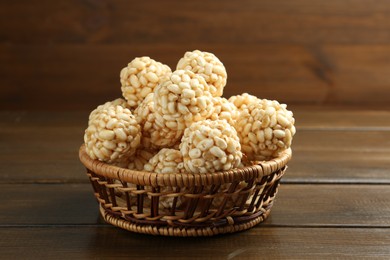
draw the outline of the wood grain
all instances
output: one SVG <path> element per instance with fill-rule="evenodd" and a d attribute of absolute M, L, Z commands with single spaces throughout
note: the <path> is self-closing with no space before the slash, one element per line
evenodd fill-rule
<path fill-rule="evenodd" d="M 388 185 L 350 185 L 346 186 L 336 185 L 301 185 L 281 184 L 270 218 L 259 226 L 314 227 L 381 227 L 390 228 L 390 190 Z M 103 223 L 100 219 L 98 212 L 98 206 L 93 194 L 92 187 L 88 184 L 22 184 L 0 184 L 0 195 L 3 199 L 0 209 L 2 213 L 0 217 L 0 226 L 18 226 L 23 225 L 27 226 L 46 225 L 98 225 Z"/>
<path fill-rule="evenodd" d="M 385 259 L 390 257 L 390 232 L 386 229 L 375 229 L 355 228 L 351 229 L 339 228 L 293 228 L 259 227 L 244 232 L 210 238 L 190 238 L 156 237 L 131 233 L 112 227 L 100 227 L 78 226 L 76 227 L 52 227 L 46 228 L 42 227 L 30 228 L 1 228 L 0 246 L 2 250 L 2 258 L 8 259 L 33 258 L 67 259 L 82 258 L 136 258 L 159 259 L 163 258 L 186 259 L 212 258 L 217 259 L 257 259 L 261 258 L 280 259 L 303 259 L 336 258 L 365 259 L 375 257 Z"/>
<path fill-rule="evenodd" d="M 51 258 L 58 259 L 89 258 L 146 258 L 150 259 L 173 258 L 257 259 L 262 258 L 282 259 L 361 258 L 390 258 L 390 191 L 389 186 L 390 150 L 389 111 L 354 110 L 337 108 L 324 110 L 310 106 L 310 109 L 294 110 L 297 120 L 298 133 L 294 141 L 294 156 L 281 185 L 269 218 L 263 223 L 247 231 L 229 235 L 198 239 L 188 238 L 156 237 L 131 233 L 103 223 L 98 214 L 98 206 L 77 155 L 78 148 L 81 143 L 88 112 L 68 111 L 25 112 L 19 111 L 0 112 L 0 196 L 3 200 L 0 204 L 0 237 L 1 259 L 12 259 Z"/>
<path fill-rule="evenodd" d="M 15 1 L 8 0 L 0 2 L 1 25 L 0 29 L 3 33 L 1 42 L 23 44 L 90 43 L 134 43 L 138 45 L 149 44 L 166 44 L 177 43 L 182 44 L 195 43 L 234 43 L 239 44 L 256 42 L 308 44 L 329 43 L 362 43 L 366 44 L 379 43 L 389 43 L 390 39 L 389 31 L 390 23 L 387 17 L 390 7 L 386 0 L 377 0 L 373 5 L 364 0 L 357 0 L 352 3 L 347 0 L 338 1 L 314 2 L 303 0 L 292 2 L 284 0 L 276 3 L 267 1 L 243 0 L 238 5 L 236 1 L 214 1 L 180 2 L 175 0 L 138 2 L 118 1 L 55 1 Z M 24 25 L 29 24 L 28 31 Z"/>
<path fill-rule="evenodd" d="M 353 130 L 359 131 L 364 130 L 381 130 L 386 131 L 390 130 L 390 111 L 381 109 L 370 110 L 364 109 L 358 106 L 353 109 L 347 109 L 344 107 L 326 107 L 328 108 L 308 106 L 310 107 L 298 106 L 287 107 L 294 113 L 294 117 L 296 120 L 296 125 L 299 130 Z"/>
<path fill-rule="evenodd" d="M 389 183 L 389 175 L 390 159 L 388 155 L 390 151 L 389 131 L 328 131 L 324 130 L 310 131 L 301 130 L 296 134 L 293 146 L 294 152 L 293 159 L 289 165 L 290 168 L 284 181 L 299 182 L 305 181 L 314 182 L 375 182 Z"/>
<path fill-rule="evenodd" d="M 325 183 L 333 182 L 374 183 L 390 183 L 390 176 L 388 172 L 390 165 L 390 159 L 388 155 L 390 151 L 390 136 L 388 116 L 389 112 L 376 113 L 372 111 L 316 112 L 304 111 L 297 109 L 297 122 L 298 132 L 293 141 L 293 159 L 289 164 L 289 168 L 283 181 L 297 183 L 312 182 Z M 2 162 L 0 166 L 0 182 L 6 183 L 11 182 L 87 182 L 83 165 L 78 160 L 78 150 L 83 140 L 83 131 L 87 124 L 88 112 L 6 112 L 0 113 L 0 158 Z M 372 118 L 369 120 L 359 120 L 360 116 Z"/>
<path fill-rule="evenodd" d="M 72 225 L 95 224 L 101 223 L 98 211 L 98 204 L 93 194 L 92 186 L 85 184 L 41 184 L 37 185 L 33 184 L 26 185 L 8 184 L 0 185 L 1 189 L 0 193 L 3 199 L 3 203 L 0 207 L 2 213 L 0 217 L 0 226 L 9 225 Z"/>
<path fill-rule="evenodd" d="M 85 169 L 79 161 L 78 154 L 79 145 L 83 142 L 84 129 L 88 126 L 88 112 L 55 112 L 51 111 L 41 112 L 30 112 L 22 111 L 20 112 L 0 112 L 0 159 L 2 163 L 0 165 L 0 179 L 5 182 L 88 182 L 84 175 Z"/>
<path fill-rule="evenodd" d="M 289 104 L 334 105 L 353 106 L 360 105 L 389 108 L 390 101 L 388 73 L 390 69 L 390 21 L 388 17 L 390 2 L 383 0 L 378 0 L 373 4 L 367 4 L 367 0 L 334 0 L 321 3 L 306 0 L 277 2 L 246 0 L 239 3 L 233 0 L 184 2 L 175 0 L 138 2 L 109 0 L 105 1 L 15 1 L 6 0 L 0 3 L 0 109 L 90 109 L 103 102 L 120 96 L 119 70 L 135 57 L 148 55 L 174 68 L 179 58 L 188 50 L 198 49 L 214 52 L 225 64 L 229 77 L 224 96 L 248 92 L 263 98 L 276 99 Z"/>
<path fill-rule="evenodd" d="M 47 48 L 43 46 L 27 45 L 16 46 L 0 45 L 0 68 L 2 72 L 0 80 L 0 109 L 91 109 L 101 103 L 121 96 L 119 72 L 130 60 L 137 56 L 148 55 L 167 64 L 174 68 L 177 61 L 185 51 L 199 48 L 214 52 L 225 63 L 229 75 L 228 84 L 224 91 L 224 97 L 247 92 L 262 98 L 275 99 L 288 104 L 300 104 L 327 105 L 331 104 L 356 105 L 365 104 L 370 107 L 388 107 L 389 93 L 387 73 L 390 69 L 390 63 L 384 62 L 389 59 L 390 47 L 384 46 L 328 46 L 316 51 L 304 46 L 282 45 L 249 45 L 239 46 L 225 44 L 200 46 L 150 45 L 122 45 L 118 46 L 104 45 L 93 46 L 75 45 L 57 45 Z M 317 57 L 316 52 L 323 52 L 323 56 L 330 60 L 326 63 Z M 19 77 L 14 74 L 17 70 L 24 77 Z M 365 56 L 357 59 L 361 53 Z M 29 78 L 28 82 L 23 78 Z"/>
<path fill-rule="evenodd" d="M 332 226 L 355 227 L 364 226 L 375 227 L 390 227 L 390 222 L 389 218 L 390 214 L 390 192 L 389 185 L 331 185 L 295 185 L 281 184 L 270 218 L 267 223 L 271 225 L 313 226 L 331 227 Z"/>
<path fill-rule="evenodd" d="M 323 151 L 310 150 L 310 146 L 306 151 L 294 151 L 293 158 L 288 166 L 287 174 L 283 177 L 282 182 L 287 183 L 374 183 L 390 184 L 390 178 L 389 174 L 390 164 L 389 151 L 372 151 L 369 146 L 355 151 L 340 151 L 336 148 Z"/>

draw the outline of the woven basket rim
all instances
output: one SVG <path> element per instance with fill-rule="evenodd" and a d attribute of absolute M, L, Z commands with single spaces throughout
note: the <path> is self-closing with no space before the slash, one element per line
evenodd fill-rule
<path fill-rule="evenodd" d="M 183 173 L 172 173 L 160 174 L 142 171 L 131 170 L 112 165 L 90 158 L 86 151 L 85 144 L 82 144 L 79 150 L 79 156 L 80 160 L 86 168 L 98 175 L 103 176 L 107 178 L 120 180 L 120 181 L 132 183 L 137 185 L 158 187 L 159 186 L 190 187 L 208 185 L 218 185 L 240 181 L 244 181 L 269 175 L 277 170 L 286 166 L 292 155 L 292 152 L 290 148 L 286 150 L 278 157 L 268 161 L 259 162 L 255 165 L 245 167 L 241 169 L 235 169 L 227 171 L 203 174 Z"/>

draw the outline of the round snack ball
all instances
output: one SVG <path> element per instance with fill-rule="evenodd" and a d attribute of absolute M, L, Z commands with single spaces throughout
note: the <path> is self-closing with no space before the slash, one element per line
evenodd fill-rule
<path fill-rule="evenodd" d="M 260 102 L 260 99 L 255 96 L 251 95 L 247 93 L 244 93 L 240 95 L 231 96 L 228 100 L 229 102 L 234 104 L 237 108 L 240 111 L 244 109 L 250 104 Z"/>
<path fill-rule="evenodd" d="M 150 135 L 150 143 L 154 146 L 162 148 L 174 147 L 179 143 L 182 136 L 184 132 L 185 126 L 184 122 L 180 119 L 176 118 L 170 116 L 162 115 L 157 111 L 152 115 L 156 118 L 153 123 L 149 125 L 146 122 L 144 126 L 145 131 L 149 131 Z"/>
<path fill-rule="evenodd" d="M 154 130 L 153 124 L 155 123 L 154 108 L 154 104 L 153 99 L 154 93 L 149 93 L 145 98 L 135 110 L 134 115 L 137 121 L 140 125 L 142 130 L 141 145 L 141 147 L 146 149 L 153 150 L 158 149 L 158 146 L 153 145 L 150 140 L 151 138 L 151 134 Z"/>
<path fill-rule="evenodd" d="M 84 139 L 88 155 L 93 159 L 97 159 L 109 163 L 118 163 L 125 160 L 134 154 L 140 143 L 141 135 L 141 127 L 137 122 L 129 109 L 117 105 L 115 106 L 108 106 L 107 108 L 97 111 L 95 110 L 91 113 L 97 113 L 89 121 L 88 127 L 85 131 Z"/>
<path fill-rule="evenodd" d="M 210 173 L 218 171 L 225 171 L 230 170 L 239 166 L 242 158 L 241 147 L 236 130 L 225 120 L 218 120 L 214 121 L 208 120 L 204 120 L 195 123 L 185 130 L 180 146 L 180 150 L 183 156 L 184 166 L 187 171 L 193 173 Z"/>
<path fill-rule="evenodd" d="M 154 110 L 154 103 L 153 99 L 154 97 L 154 93 L 149 93 L 145 98 L 135 110 L 134 113 L 134 115 L 138 123 L 142 125 L 141 126 L 146 122 L 151 114 L 153 114 Z"/>
<path fill-rule="evenodd" d="M 161 147 L 171 147 L 179 144 L 183 132 L 185 127 L 182 121 L 183 126 L 179 129 L 174 130 L 165 126 L 167 122 L 161 114 L 155 113 L 153 97 L 154 97 L 154 93 L 150 93 L 141 103 L 134 112 L 137 122 L 141 125 L 142 131 L 141 146 L 146 149 L 153 150 L 157 150 Z M 157 117 L 159 120 L 155 121 Z"/>
<path fill-rule="evenodd" d="M 245 153 L 249 160 L 268 160 L 277 157 L 283 151 L 290 147 L 296 130 L 294 126 L 295 121 L 293 117 L 293 113 L 286 109 L 286 104 L 280 104 L 276 101 L 273 101 L 264 99 L 259 102 L 250 104 L 244 109 L 241 111 L 240 116 L 235 125 L 241 144 L 243 153 Z"/>
<path fill-rule="evenodd" d="M 149 160 L 149 162 L 144 165 L 144 170 L 150 172 L 165 174 L 166 173 L 180 173 L 184 172 L 183 159 L 181 152 L 178 150 L 173 149 L 163 148 L 155 155 Z"/>
<path fill-rule="evenodd" d="M 214 54 L 197 50 L 190 52 L 186 52 L 184 56 L 179 61 L 176 69 L 189 70 L 193 72 L 202 76 L 206 81 L 210 88 L 210 92 L 212 96 L 217 97 L 222 96 L 223 92 L 223 88 L 225 87 L 227 79 L 227 73 L 225 68 L 223 64 Z"/>
<path fill-rule="evenodd" d="M 233 103 L 229 102 L 226 98 L 220 97 L 214 97 L 212 98 L 214 111 L 213 113 L 208 119 L 215 121 L 216 120 L 221 120 L 225 119 L 230 125 L 234 126 L 239 114 L 238 110 Z"/>
<path fill-rule="evenodd" d="M 89 120 L 90 120 L 100 113 L 98 112 L 106 109 L 111 106 L 122 106 L 123 108 L 127 108 L 127 102 L 125 99 L 121 98 L 117 98 L 117 99 L 110 101 L 107 102 L 103 104 L 98 106 L 96 109 L 91 112 L 89 116 Z"/>
<path fill-rule="evenodd" d="M 124 97 L 127 101 L 129 106 L 133 108 L 137 107 L 148 94 L 153 92 L 155 87 L 171 73 L 171 69 L 167 66 L 150 58 L 151 57 L 138 57 L 134 59 L 129 63 L 127 67 L 123 68 L 120 73 L 120 79 L 122 92 Z"/>
<path fill-rule="evenodd" d="M 162 124 L 164 123 L 166 127 L 176 131 L 184 131 L 183 122 L 187 128 L 193 123 L 205 119 L 211 115 L 213 111 L 212 97 L 209 91 L 208 85 L 202 77 L 187 70 L 177 70 L 171 74 L 168 80 L 164 81 L 155 89 L 154 96 L 154 105 L 155 113 L 161 116 L 165 122 L 162 122 L 160 117 L 156 116 L 157 121 Z"/>

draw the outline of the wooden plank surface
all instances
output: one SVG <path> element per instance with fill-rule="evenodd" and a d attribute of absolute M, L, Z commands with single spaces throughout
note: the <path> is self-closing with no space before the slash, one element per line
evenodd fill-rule
<path fill-rule="evenodd" d="M 307 107 L 301 106 L 289 106 L 287 107 L 293 111 L 297 127 L 300 130 L 354 130 L 358 131 L 365 130 L 379 130 L 386 131 L 390 130 L 390 111 L 388 110 L 378 108 L 374 110 L 362 109 L 361 107 L 357 106 L 353 108 L 339 107 L 315 107 L 311 106 Z"/>
<path fill-rule="evenodd" d="M 127 1 L 25 1 L 7 1 L 0 2 L 0 109 L 88 109 L 105 100 L 120 95 L 119 80 L 119 70 L 135 57 L 148 55 L 174 68 L 178 60 L 187 50 L 200 49 L 213 52 L 225 63 L 229 76 L 228 85 L 225 91 L 226 96 L 243 92 L 250 92 L 260 97 L 274 99 L 291 104 L 329 104 L 383 106 L 389 107 L 390 100 L 388 72 L 390 68 L 390 21 L 387 17 L 390 9 L 390 2 L 383 0 L 368 5 L 366 0 L 336 0 L 314 3 L 308 0 L 271 2 L 267 1 L 245 0 L 239 3 L 233 0 L 212 2 L 208 1 L 186 2 L 176 0 L 139 2 L 135 4 Z"/>
<path fill-rule="evenodd" d="M 268 224 L 273 225 L 310 226 L 320 226 L 324 227 L 328 226 L 353 227 L 390 227 L 390 185 L 331 185 L 295 185 L 281 184 Z"/>
<path fill-rule="evenodd" d="M 0 112 L 0 197 L 4 199 L 0 205 L 0 250 L 2 259 L 45 258 L 67 259 L 74 258 L 173 258 L 180 259 L 186 258 L 247 259 L 271 258 L 294 259 L 342 258 L 377 258 L 388 259 L 390 255 L 390 222 L 389 155 L 390 149 L 389 112 L 334 109 L 324 110 L 296 109 L 298 133 L 294 141 L 294 157 L 284 178 L 269 218 L 263 223 L 245 232 L 211 238 L 180 238 L 156 237 L 130 233 L 103 223 L 98 212 L 98 206 L 77 155 L 88 112 Z M 368 120 L 359 119 L 367 116 Z"/>
<path fill-rule="evenodd" d="M 293 142 L 293 160 L 289 164 L 290 168 L 284 181 L 291 182 L 338 182 L 389 183 L 390 153 L 390 131 L 367 131 L 363 130 L 359 131 L 348 130 L 344 131 L 330 130 L 299 130 Z"/>
<path fill-rule="evenodd" d="M 390 173 L 389 175 L 390 164 L 389 151 L 372 151 L 367 147 L 359 151 L 340 151 L 336 149 L 324 151 L 309 150 L 305 151 L 294 151 L 293 159 L 289 164 L 288 171 L 281 181 L 287 183 L 375 183 L 390 184 Z"/>
<path fill-rule="evenodd" d="M 349 0 L 332 0 L 325 2 L 314 2 L 303 0 L 292 2 L 284 0 L 277 3 L 266 1 L 244 0 L 238 4 L 233 0 L 213 2 L 202 0 L 196 2 L 154 1 L 131 3 L 123 0 L 98 2 L 82 1 L 58 1 L 54 3 L 48 0 L 42 1 L 14 1 L 9 0 L 0 2 L 2 42 L 42 44 L 69 43 L 126 43 L 133 42 L 139 45 L 157 43 L 162 44 L 176 42 L 181 44 L 196 43 L 235 43 L 239 44 L 256 42 L 308 44 L 329 43 L 361 43 L 368 44 L 377 43 L 381 44 L 390 42 L 390 23 L 386 16 L 390 9 L 389 3 L 385 0 L 377 0 L 371 5 L 364 0 L 355 0 L 352 5 Z M 22 26 L 29 23 L 29 30 Z"/>
<path fill-rule="evenodd" d="M 74 227 L 40 227 L 30 228 L 19 227 L 1 229 L 0 246 L 3 259 L 48 258 L 63 259 L 86 258 L 109 259 L 116 258 L 134 258 L 157 259 L 165 258 L 182 259 L 197 259 L 201 258 L 224 259 L 314 259 L 335 258 L 364 259 L 371 258 L 388 259 L 390 255 L 390 233 L 388 229 L 380 229 L 354 228 L 350 229 L 336 228 L 291 228 L 259 227 L 244 232 L 210 238 L 187 238 L 157 237 L 135 234 L 112 227 L 101 227 L 78 226 Z"/>
<path fill-rule="evenodd" d="M 388 185 L 346 185 L 300 185 L 282 184 L 271 212 L 270 218 L 259 226 L 312 227 L 383 227 L 390 228 L 390 190 Z M 98 213 L 98 206 L 93 194 L 92 187 L 88 184 L 1 184 L 0 189 L 0 197 L 4 198 L 0 208 L 0 226 L 21 225 L 29 226 L 44 225 L 92 225 L 104 223 L 100 220 Z"/>
<path fill-rule="evenodd" d="M 98 204 L 93 194 L 92 187 L 88 184 L 34 184 L 6 184 L 0 185 L 1 189 L 0 193 L 4 201 L 0 207 L 1 214 L 0 217 L 0 226 L 15 225 L 66 225 L 70 224 L 74 225 L 103 223 L 99 221 Z"/>
<path fill-rule="evenodd" d="M 316 2 L 306 0 L 273 2 L 261 0 L 228 1 L 149 1 L 145 2 L 113 1 L 47 1 L 0 1 L 0 110 L 19 110 L 15 112 L 0 112 L 0 198 L 0 250 L 2 259 L 58 258 L 62 259 L 85 258 L 176 258 L 255 259 L 381 258 L 390 259 L 390 173 L 390 87 L 390 36 L 390 1 L 336 0 Z M 154 237 L 130 233 L 103 223 L 98 215 L 97 204 L 77 154 L 87 122 L 88 112 L 103 102 L 120 97 L 119 72 L 133 57 L 146 55 L 165 63 L 174 69 L 178 59 L 188 50 L 199 49 L 215 53 L 225 64 L 229 77 L 224 96 L 248 92 L 262 98 L 275 99 L 288 104 L 295 114 L 298 132 L 293 143 L 294 154 L 268 221 L 245 232 L 212 238 L 192 239 Z"/>
<path fill-rule="evenodd" d="M 121 95 L 119 73 L 124 66 L 135 57 L 146 55 L 169 65 L 174 69 L 177 62 L 186 50 L 201 49 L 213 52 L 224 62 L 228 72 L 228 84 L 224 91 L 224 96 L 228 97 L 232 95 L 248 92 L 262 98 L 275 99 L 288 104 L 301 104 L 324 105 L 332 104 L 378 106 L 389 107 L 389 80 L 386 76 L 390 68 L 389 58 L 390 46 L 384 45 L 376 46 L 334 45 L 311 48 L 306 46 L 257 44 L 239 46 L 226 44 L 210 45 L 122 45 L 54 45 L 49 48 L 45 46 L 0 44 L 0 69 L 1 73 L 0 84 L 0 109 L 90 109 L 103 102 Z M 13 71 L 17 71 L 25 77 L 17 77 Z M 23 79 L 27 77 L 29 81 Z"/>
<path fill-rule="evenodd" d="M 298 132 L 293 141 L 293 159 L 289 164 L 289 169 L 283 181 L 296 183 L 313 182 L 325 183 L 334 182 L 375 183 L 390 183 L 390 176 L 389 172 L 390 164 L 390 138 L 389 123 L 390 113 L 383 111 L 376 113 L 372 111 L 340 111 L 335 110 L 316 112 L 309 112 L 305 110 L 297 109 L 296 115 Z M 83 132 L 87 124 L 88 112 L 0 112 L 0 158 L 2 162 L 0 166 L 0 182 L 86 182 L 85 171 L 78 158 L 78 150 L 83 140 Z M 366 120 L 359 120 L 361 116 L 370 119 Z"/>
<path fill-rule="evenodd" d="M 88 126 L 88 112 L 21 112 L 0 112 L 0 162 L 0 182 L 81 182 L 87 182 L 85 175 L 85 169 L 78 159 L 78 149 L 83 140 L 84 129 Z"/>

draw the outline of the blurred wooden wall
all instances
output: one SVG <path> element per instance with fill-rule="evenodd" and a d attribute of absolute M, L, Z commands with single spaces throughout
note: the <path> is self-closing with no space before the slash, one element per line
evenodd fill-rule
<path fill-rule="evenodd" d="M 78 0 L 1 0 L 0 6 L 0 109 L 91 109 L 103 102 L 120 96 L 119 70 L 135 57 L 147 55 L 174 68 L 178 60 L 186 50 L 198 49 L 213 52 L 222 60 L 228 70 L 228 82 L 224 96 L 248 92 L 263 98 L 276 99 L 287 104 L 371 106 L 390 106 L 390 0 L 330 0 L 324 1 L 302 0 L 268 1 L 264 0 L 186 1 L 173 0 L 137 1 L 115 0 L 110 1 Z"/>

